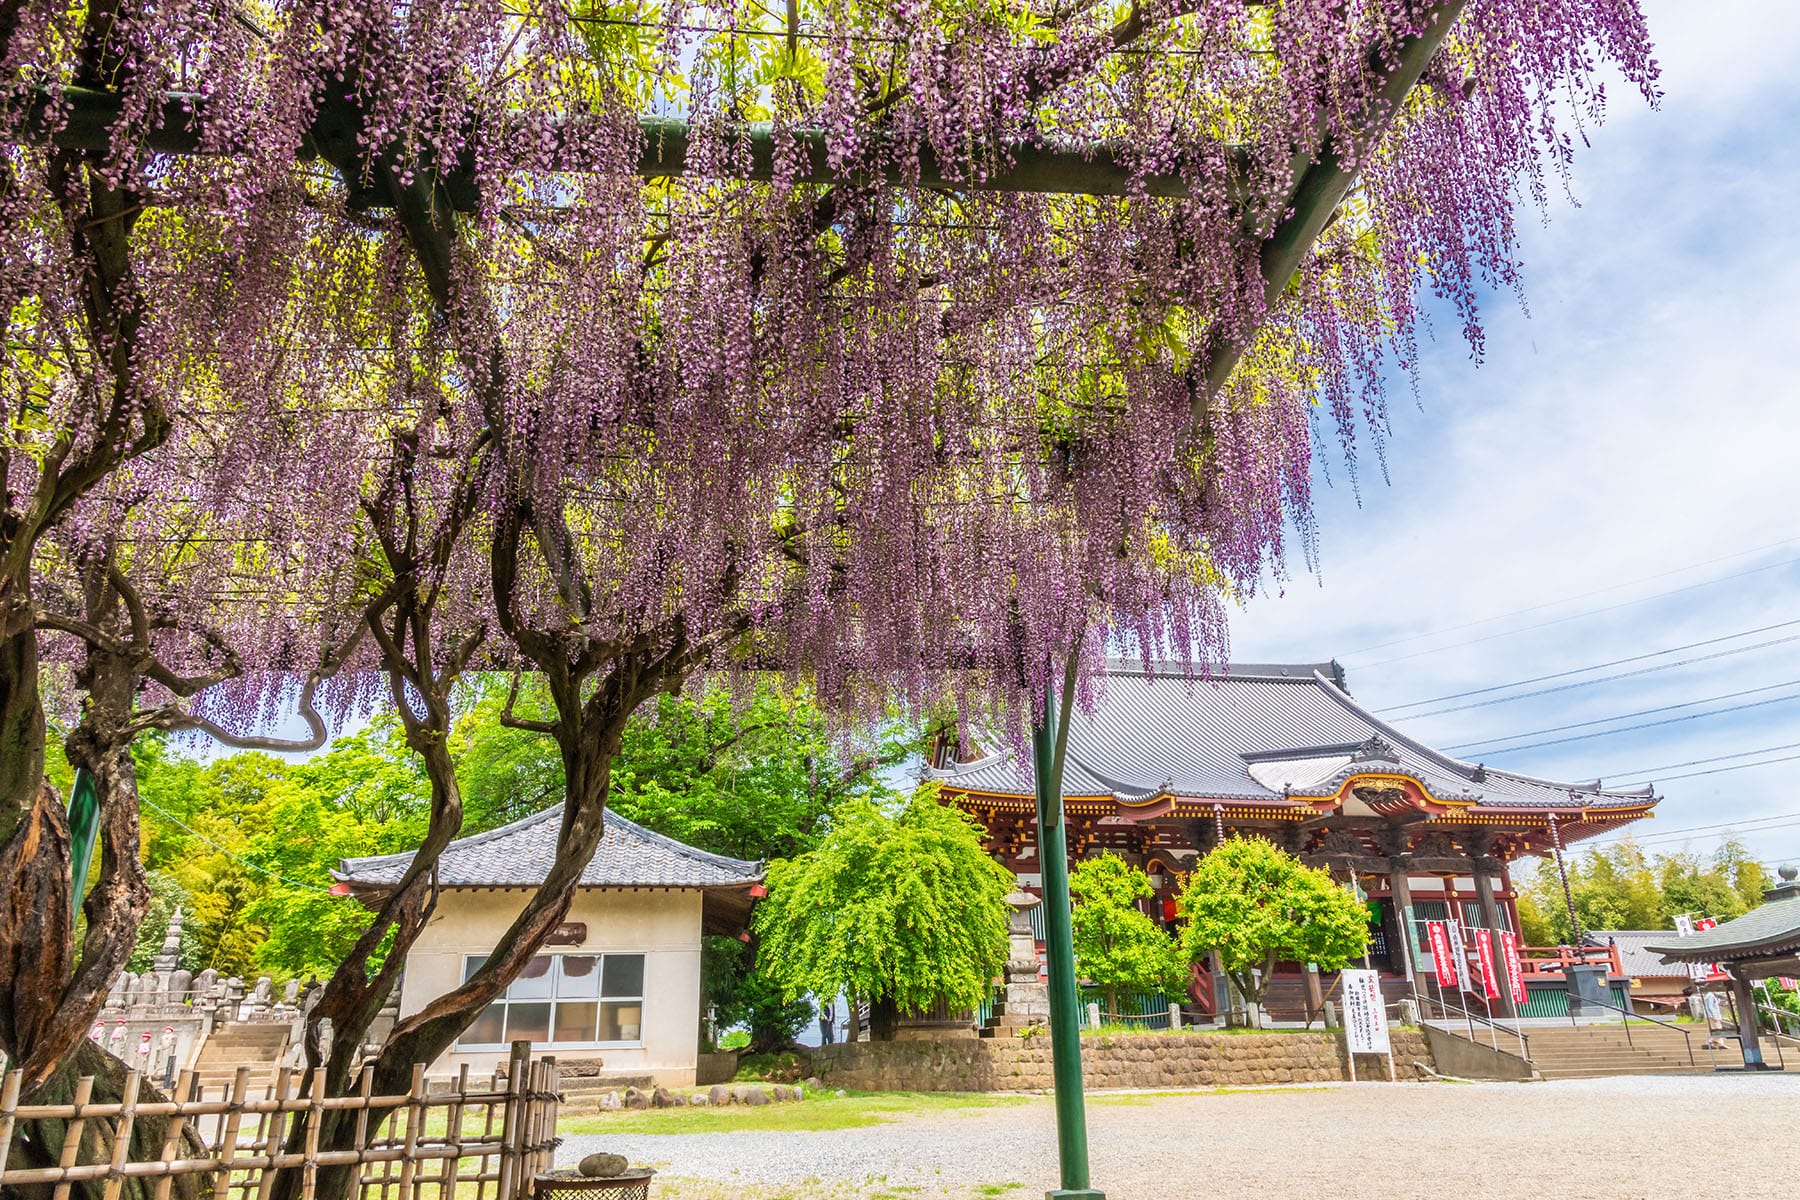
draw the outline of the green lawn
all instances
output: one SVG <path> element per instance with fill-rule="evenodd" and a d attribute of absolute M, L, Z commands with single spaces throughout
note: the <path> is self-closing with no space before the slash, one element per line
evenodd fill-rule
<path fill-rule="evenodd" d="M 1035 1102 L 1035 1097 L 954 1093 L 860 1093 L 808 1092 L 805 1100 L 752 1107 L 740 1105 L 564 1115 L 559 1121 L 559 1134 L 613 1133 L 672 1134 L 708 1133 L 735 1130 L 802 1131 L 828 1131 L 869 1127 L 912 1115 L 1018 1106 Z"/>

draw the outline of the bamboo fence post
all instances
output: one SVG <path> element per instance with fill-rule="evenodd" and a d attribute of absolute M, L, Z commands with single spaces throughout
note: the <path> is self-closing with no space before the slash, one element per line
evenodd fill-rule
<path fill-rule="evenodd" d="M 15 1114 L 22 1085 L 22 1072 L 16 1069 L 7 1072 L 0 1086 L 0 1180 L 3 1180 L 15 1124 Z"/>
<path fill-rule="evenodd" d="M 94 1081 L 93 1076 L 84 1076 L 78 1080 L 73 1097 L 70 1118 L 64 1129 L 64 1138 L 59 1157 L 58 1167 L 65 1170 L 76 1165 L 87 1118 L 84 1110 L 91 1097 Z M 71 1186 L 66 1180 L 57 1182 L 53 1192 L 54 1200 L 67 1200 Z"/>
<path fill-rule="evenodd" d="M 292 1080 L 290 1072 L 283 1068 L 278 1068 L 274 1077 L 274 1103 L 265 1127 L 266 1135 L 262 1145 L 263 1155 L 263 1166 L 257 1188 L 258 1200 L 266 1200 L 272 1191 L 275 1175 L 271 1165 L 280 1152 L 286 1121 L 286 1106 L 283 1102 L 291 1097 Z"/>
<path fill-rule="evenodd" d="M 320 1067 L 312 1067 L 308 1073 L 309 1088 L 308 1125 L 304 1149 L 302 1185 L 302 1200 L 312 1200 L 316 1190 L 318 1149 L 320 1136 L 320 1125 L 323 1114 L 324 1070 Z"/>
<path fill-rule="evenodd" d="M 452 1099 L 446 1111 L 446 1146 L 448 1154 L 442 1180 L 440 1200 L 456 1200 L 455 1194 L 460 1170 L 460 1160 L 463 1143 L 463 1120 L 465 1097 L 468 1091 L 469 1065 L 465 1062 L 460 1067 Z"/>
<path fill-rule="evenodd" d="M 518 1200 L 518 1145 L 521 1139 L 523 1118 L 524 1077 L 529 1059 L 529 1041 L 514 1041 L 512 1045 L 507 1071 L 506 1105 L 503 1116 L 498 1192 L 497 1200 Z"/>
<path fill-rule="evenodd" d="M 231 1174 L 235 1158 L 250 1070 L 248 1066 L 239 1066 L 232 1082 L 226 1092 L 227 1112 L 215 1152 L 219 1156 L 218 1171 L 214 1187 L 214 1200 L 226 1200 L 231 1182 Z"/>
<path fill-rule="evenodd" d="M 178 1108 L 169 1118 L 161 1153 L 160 1161 L 165 1164 L 173 1162 L 177 1157 L 186 1120 L 185 1109 Z M 193 1092 L 194 1076 L 192 1070 L 183 1070 L 179 1075 L 172 1093 L 172 1099 L 179 1105 L 185 1105 Z M 169 1200 L 174 1175 L 166 1171 L 157 1181 L 153 1192 L 154 1200 Z"/>
<path fill-rule="evenodd" d="M 118 1200 L 124 1183 L 123 1168 L 129 1156 L 131 1136 L 135 1120 L 135 1112 L 140 1088 L 141 1070 L 134 1068 L 127 1075 L 124 1099 L 118 1110 L 118 1123 L 115 1129 L 111 1168 L 102 1192 L 103 1200 Z"/>
<path fill-rule="evenodd" d="M 488 1099 L 484 1106 L 481 1165 L 478 1174 L 475 1200 L 487 1200 L 488 1177 L 490 1163 L 499 1163 L 494 1148 L 496 1106 L 493 1098 L 500 1090 L 500 1080 L 497 1071 L 489 1076 Z M 495 1170 L 497 1194 L 497 1165 Z"/>
<path fill-rule="evenodd" d="M 358 1093 L 361 1102 L 356 1119 L 354 1146 L 358 1153 L 356 1168 L 357 1196 L 360 1200 L 363 1188 L 371 1178 L 370 1165 L 366 1157 L 373 1079 L 373 1065 L 366 1062 L 360 1074 Z"/>
<path fill-rule="evenodd" d="M 397 1193 L 400 1200 L 417 1200 L 414 1193 L 416 1169 L 415 1153 L 424 1110 L 422 1103 L 425 1091 L 424 1064 L 415 1064 L 406 1107 L 406 1131 L 402 1150 L 401 1167 Z"/>

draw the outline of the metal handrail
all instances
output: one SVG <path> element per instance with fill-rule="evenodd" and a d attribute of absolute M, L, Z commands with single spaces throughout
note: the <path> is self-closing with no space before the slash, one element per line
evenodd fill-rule
<path fill-rule="evenodd" d="M 1634 1046 L 1630 1030 L 1630 1022 L 1634 1018 L 1675 1030 L 1683 1035 L 1691 1065 L 1697 1067 L 1697 1059 L 1693 1051 L 1690 1031 L 1672 1022 L 1645 1014 L 1631 1011 L 1610 1002 L 1581 996 L 1579 1000 L 1581 1006 L 1594 1005 L 1612 1010 L 1621 1014 L 1628 1046 Z M 1710 1058 L 1716 1070 L 1717 1060 L 1711 1046 L 1707 1045 Z M 1571 1025 L 1578 1025 L 1572 1005 L 1569 1014 Z"/>
<path fill-rule="evenodd" d="M 1498 1035 L 1503 1032 L 1517 1039 L 1520 1048 L 1519 1057 L 1530 1063 L 1529 1040 L 1521 1025 L 1516 1025 L 1509 1027 L 1489 1016 L 1474 1013 L 1468 1009 L 1442 998 L 1434 1000 L 1414 989 L 1410 994 L 1414 1002 L 1421 1007 L 1421 1012 L 1429 1013 L 1431 1005 L 1435 1003 L 1439 1009 L 1447 1013 L 1453 1011 L 1462 1016 L 1469 1031 L 1469 1041 L 1479 1044 L 1474 1034 L 1473 1025 L 1479 1023 L 1487 1027 L 1490 1033 L 1490 1046 L 1498 1052 Z"/>
<path fill-rule="evenodd" d="M 1783 1019 L 1800 1023 L 1800 1016 L 1789 1010 L 1758 1002 L 1755 1006 L 1756 1010 L 1770 1015 L 1774 1020 L 1774 1028 L 1769 1035 L 1773 1038 L 1779 1066 L 1785 1070 L 1785 1057 L 1782 1047 L 1782 1041 L 1791 1041 L 1800 1047 L 1800 1035 L 1787 1033 L 1782 1024 Z"/>

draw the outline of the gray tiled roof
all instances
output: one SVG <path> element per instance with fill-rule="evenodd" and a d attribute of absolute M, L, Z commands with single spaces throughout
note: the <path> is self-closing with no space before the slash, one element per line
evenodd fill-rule
<path fill-rule="evenodd" d="M 1765 903 L 1742 916 L 1722 923 L 1711 929 L 1684 937 L 1668 934 L 1647 949 L 1671 962 L 1718 962 L 1769 957 L 1800 952 L 1800 886 L 1789 881 L 1786 885 L 1769 890 Z"/>
<path fill-rule="evenodd" d="M 600 844 L 581 875 L 581 885 L 595 887 L 663 887 L 687 889 L 744 886 L 762 879 L 762 865 L 701 851 L 641 826 L 609 810 Z M 559 805 L 486 833 L 451 841 L 439 859 L 438 878 L 441 886 L 535 886 L 543 881 L 555 856 L 563 806 Z M 356 885 L 379 887 L 398 882 L 413 857 L 412 852 L 342 860 L 334 878 Z"/>
<path fill-rule="evenodd" d="M 1688 977 L 1684 967 L 1667 964 L 1659 954 L 1649 948 L 1654 943 L 1666 942 L 1674 936 L 1670 930 L 1591 930 L 1589 935 L 1603 944 L 1611 940 L 1616 946 L 1622 971 L 1629 977 L 1662 977 L 1673 976 Z"/>
<path fill-rule="evenodd" d="M 1624 791 L 1545 780 L 1457 760 L 1408 737 L 1358 704 L 1340 685 L 1342 675 L 1335 663 L 1289 665 L 1233 664 L 1206 678 L 1147 674 L 1139 663 L 1109 663 L 1095 712 L 1076 712 L 1070 725 L 1064 787 L 1068 796 L 1114 796 L 1129 803 L 1165 794 L 1188 799 L 1262 801 L 1335 795 L 1348 776 L 1373 770 L 1411 776 L 1439 799 L 1473 800 L 1484 806 L 1575 809 L 1640 806 L 1654 797 L 1650 789 Z M 1031 763 L 1004 748 L 978 760 L 927 773 L 958 790 L 1012 796 L 1033 794 Z"/>

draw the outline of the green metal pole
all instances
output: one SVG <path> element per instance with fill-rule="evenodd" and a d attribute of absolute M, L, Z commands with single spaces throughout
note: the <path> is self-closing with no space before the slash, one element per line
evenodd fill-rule
<path fill-rule="evenodd" d="M 1104 1200 L 1104 1194 L 1089 1186 L 1089 1163 L 1080 1049 L 1080 1001 L 1074 967 L 1066 835 L 1063 811 L 1062 768 L 1066 743 L 1066 725 L 1060 724 L 1056 695 L 1047 687 L 1042 718 L 1033 728 L 1034 773 L 1048 981 L 1054 1091 L 1058 1136 L 1061 1187 L 1047 1193 L 1048 1200 Z M 1065 709 L 1076 666 L 1071 657 L 1064 686 Z"/>

